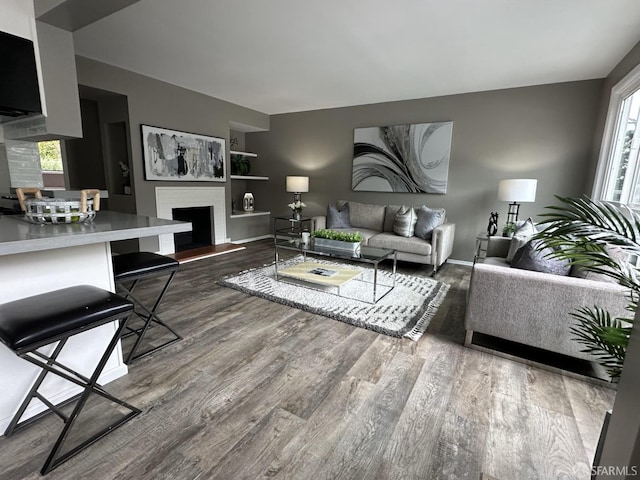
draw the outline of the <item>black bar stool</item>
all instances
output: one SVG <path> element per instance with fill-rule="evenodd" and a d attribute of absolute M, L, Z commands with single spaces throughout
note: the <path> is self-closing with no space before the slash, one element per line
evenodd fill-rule
<path fill-rule="evenodd" d="M 6 303 L 0 305 L 0 341 L 20 357 L 42 369 L 36 380 L 4 433 L 7 437 L 51 411 L 60 417 L 65 424 L 41 471 L 44 475 L 126 422 L 139 414 L 140 410 L 106 392 L 97 382 L 100 375 L 116 346 L 133 310 L 132 303 L 112 293 L 93 286 L 83 285 L 54 291 Z M 116 320 L 120 321 L 119 326 L 90 376 L 86 376 L 59 362 L 57 358 L 70 337 L 77 334 Z M 66 453 L 59 453 L 78 416 L 92 393 L 96 394 L 130 411 L 88 439 L 69 449 Z M 70 415 L 66 415 L 59 406 L 54 405 L 37 391 L 49 372 L 81 387 L 82 391 L 75 399 L 75 404 Z M 22 415 L 35 397 L 49 408 L 44 412 L 21 422 Z M 51 354 L 47 355 L 37 349 L 58 342 Z"/>
<path fill-rule="evenodd" d="M 178 269 L 179 262 L 169 257 L 149 252 L 135 252 L 112 256 L 114 273 L 117 291 L 125 298 L 134 302 L 135 306 L 134 312 L 144 323 L 141 327 L 137 328 L 129 326 L 123 336 L 137 335 L 136 340 L 125 361 L 128 364 L 182 339 L 180 335 L 165 322 L 158 317 L 156 312 Z M 151 308 L 147 307 L 140 299 L 133 295 L 133 291 L 141 280 L 157 277 L 168 275 L 166 282 Z M 138 354 L 141 343 L 147 332 L 153 324 L 163 327 L 170 332 L 172 338 L 160 344 Z"/>

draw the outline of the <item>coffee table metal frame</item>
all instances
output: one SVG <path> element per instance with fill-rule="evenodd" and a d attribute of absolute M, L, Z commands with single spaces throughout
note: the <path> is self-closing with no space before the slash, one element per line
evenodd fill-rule
<path fill-rule="evenodd" d="M 396 279 L 397 257 L 397 253 L 395 250 L 364 246 L 361 246 L 359 251 L 354 253 L 346 250 L 340 250 L 317 247 L 311 242 L 307 244 L 302 243 L 299 239 L 287 240 L 275 239 L 275 260 L 274 264 L 275 268 L 275 279 L 279 281 L 278 275 L 279 249 L 298 252 L 303 255 L 303 261 L 306 261 L 306 255 L 331 257 L 354 262 L 355 263 L 363 263 L 373 265 L 374 274 L 373 282 L 362 282 L 372 284 L 373 288 L 372 303 L 376 303 L 395 288 Z M 380 284 L 391 288 L 378 297 L 377 295 L 378 285 L 378 266 L 382 260 L 393 259 L 393 265 L 392 271 L 393 285 Z"/>

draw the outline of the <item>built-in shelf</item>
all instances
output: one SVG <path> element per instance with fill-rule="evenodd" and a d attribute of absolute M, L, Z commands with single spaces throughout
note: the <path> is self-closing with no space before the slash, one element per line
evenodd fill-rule
<path fill-rule="evenodd" d="M 267 211 L 254 211 L 250 212 L 240 211 L 233 211 L 231 215 L 230 214 L 230 218 L 242 218 L 247 217 L 258 216 L 271 215 L 271 212 Z"/>
<path fill-rule="evenodd" d="M 238 155 L 250 157 L 257 157 L 258 155 L 254 153 L 249 152 L 237 151 L 231 150 L 230 153 L 232 155 Z"/>
<path fill-rule="evenodd" d="M 265 176 L 261 176 L 243 175 L 230 175 L 231 180 L 255 180 L 268 181 L 269 177 Z"/>

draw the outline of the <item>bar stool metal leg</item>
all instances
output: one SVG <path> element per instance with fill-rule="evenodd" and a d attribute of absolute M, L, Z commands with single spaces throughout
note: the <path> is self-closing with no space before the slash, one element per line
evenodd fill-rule
<path fill-rule="evenodd" d="M 141 328 L 128 328 L 129 331 L 122 336 L 126 337 L 135 334 L 137 337 L 134 344 L 125 361 L 128 364 L 138 359 L 142 358 L 178 341 L 182 340 L 182 336 L 177 333 L 174 329 L 161 319 L 158 316 L 156 312 L 166 293 L 177 271 L 173 270 L 170 274 L 168 279 L 151 309 L 145 306 L 133 293 L 140 279 L 133 280 L 129 287 L 123 282 L 117 284 L 117 288 L 122 296 L 126 299 L 133 301 L 136 307 L 134 313 L 145 322 Z M 142 341 L 145 335 L 153 323 L 157 324 L 165 328 L 175 337 L 142 353 L 138 353 Z"/>

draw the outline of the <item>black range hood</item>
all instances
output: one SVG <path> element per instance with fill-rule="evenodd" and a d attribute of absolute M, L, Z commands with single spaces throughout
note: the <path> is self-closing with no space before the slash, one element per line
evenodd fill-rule
<path fill-rule="evenodd" d="M 0 116 L 13 118 L 42 112 L 34 47 L 33 42 L 27 39 L 12 35 L 5 32 L 0 32 Z"/>

